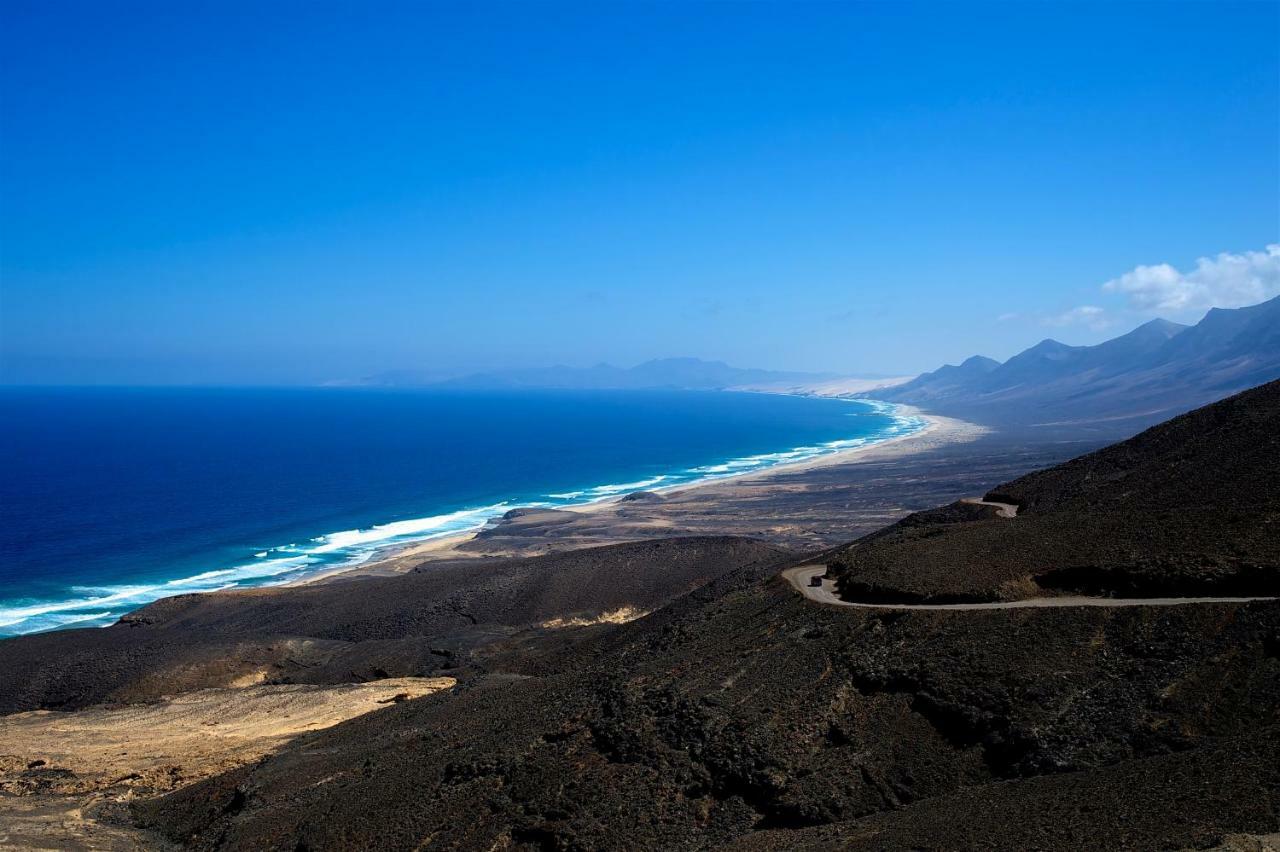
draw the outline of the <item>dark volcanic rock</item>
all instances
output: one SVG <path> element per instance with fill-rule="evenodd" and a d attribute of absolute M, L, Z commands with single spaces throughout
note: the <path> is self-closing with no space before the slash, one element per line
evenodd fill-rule
<path fill-rule="evenodd" d="M 263 671 L 274 682 L 334 683 L 427 674 L 444 669 L 453 677 L 470 670 L 474 654 L 540 636 L 539 623 L 558 618 L 591 617 L 628 607 L 642 613 L 743 565 L 773 564 L 787 552 L 742 538 L 692 537 L 586 549 L 530 559 L 466 560 L 459 564 L 434 564 L 421 573 L 287 588 L 177 596 L 157 601 L 110 628 L 60 631 L 0 640 L 0 713 L 42 708 L 71 709 L 108 700 L 147 700 L 188 689 L 226 685 L 250 674 Z"/>
<path fill-rule="evenodd" d="M 993 510 L 962 504 L 914 515 L 841 551 L 832 560 L 839 586 L 847 596 L 874 599 L 949 601 L 1012 599 L 1041 595 L 1047 590 L 1136 597 L 1219 595 L 1280 595 L 1280 382 L 1273 382 L 1157 426 L 1129 440 L 994 488 L 987 499 L 1018 505 L 1017 518 L 997 518 Z"/>
<path fill-rule="evenodd" d="M 658 493 L 650 491 L 637 491 L 628 494 L 621 498 L 621 502 L 657 502 L 664 499 L 662 495 Z"/>
<path fill-rule="evenodd" d="M 1119 609 L 1012 610 L 963 614 L 868 612 L 813 607 L 776 581 L 700 591 L 644 620 L 618 628 L 590 648 L 575 648 L 547 661 L 547 676 L 474 688 L 446 698 L 407 702 L 316 735 L 255 766 L 235 790 L 246 798 L 234 813 L 222 813 L 237 795 L 211 783 L 138 808 L 145 824 L 222 849 L 292 848 L 299 838 L 310 848 L 411 848 L 431 837 L 429 848 L 485 848 L 538 841 L 545 848 L 693 848 L 740 842 L 760 832 L 781 849 L 790 830 L 918 813 L 919 823 L 898 822 L 894 831 L 945 848 L 949 835 L 931 833 L 943 816 L 988 796 L 1005 805 L 1005 816 L 1046 827 L 1031 811 L 1058 795 L 1083 804 L 1073 816 L 1057 815 L 1050 834 L 1064 848 L 1090 848 L 1091 826 L 1126 813 L 1110 803 L 1123 781 L 1161 773 L 1166 787 L 1214 780 L 1233 806 L 1206 816 L 1210 801 L 1186 812 L 1195 825 L 1150 815 L 1129 829 L 1128 843 L 1144 847 L 1204 840 L 1218 831 L 1262 831 L 1274 826 L 1275 770 L 1264 760 L 1216 762 L 1226 743 L 1270 742 L 1280 700 L 1280 661 L 1274 656 L 1280 606 L 1265 604 Z M 1164 769 L 1113 769 L 1161 758 Z"/>
<path fill-rule="evenodd" d="M 1272 834 L 1277 821 L 1280 755 L 1280 733 L 1273 727 L 1251 736 L 1215 742 L 1205 748 L 1129 762 L 1097 769 L 966 789 L 860 820 L 797 831 L 761 831 L 733 845 L 742 850 L 831 850 L 1090 849 L 1204 848 L 1217 845 L 1231 833 Z M 1231 848 L 1264 850 L 1275 847 L 1259 845 Z"/>

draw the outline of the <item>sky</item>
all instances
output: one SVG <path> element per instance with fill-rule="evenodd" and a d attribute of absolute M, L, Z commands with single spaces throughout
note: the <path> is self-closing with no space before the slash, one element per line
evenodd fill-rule
<path fill-rule="evenodd" d="M 978 353 L 1003 359 L 1049 335 L 1072 344 L 1102 341 L 1156 315 L 1194 321 L 1208 306 L 1249 304 L 1280 291 L 1280 3 L 588 3 L 97 2 L 4 0 L 0 19 L 0 382 L 27 384 L 312 384 L 402 368 L 450 373 L 518 366 L 632 364 L 654 357 L 696 356 L 748 367 L 905 375 Z"/>

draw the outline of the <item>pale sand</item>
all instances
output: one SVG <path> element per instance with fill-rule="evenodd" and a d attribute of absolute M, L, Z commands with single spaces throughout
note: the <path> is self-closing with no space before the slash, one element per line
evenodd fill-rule
<path fill-rule="evenodd" d="M 668 530 L 676 535 L 682 528 L 681 510 L 695 498 L 699 506 L 741 499 L 745 480 L 750 482 L 751 500 L 758 505 L 772 496 L 793 496 L 795 485 L 778 481 L 807 471 L 899 457 L 973 440 L 990 431 L 985 427 L 948 417 L 926 414 L 906 405 L 899 407 L 900 413 L 925 419 L 927 426 L 914 433 L 799 461 L 695 483 L 645 489 L 669 497 L 680 497 L 679 504 L 643 506 L 646 518 L 636 519 L 641 508 L 627 503 L 621 495 L 561 509 L 539 511 L 529 520 L 564 515 L 578 519 L 574 529 L 590 523 L 593 535 L 561 538 L 566 548 L 625 541 Z M 475 544 L 479 532 L 475 530 L 390 548 L 361 564 L 339 567 L 300 579 L 296 585 L 328 581 L 339 576 L 348 578 L 365 575 L 385 575 L 406 572 L 425 562 L 447 559 L 471 559 L 530 555 L 529 549 L 492 547 L 481 549 L 467 546 Z M 538 552 L 561 548 L 549 545 Z"/>
<path fill-rule="evenodd" d="M 337 686 L 269 685 L 191 691 L 160 702 L 119 707 L 98 706 L 72 712 L 36 711 L 0 716 L 0 849 L 114 849 L 157 848 L 158 840 L 125 826 L 100 823 L 98 817 L 120 811 L 130 799 L 168 792 L 262 758 L 301 734 L 319 730 L 392 704 L 454 687 L 453 678 L 400 678 Z"/>
<path fill-rule="evenodd" d="M 902 385 L 912 380 L 916 376 L 903 376 L 881 379 L 849 378 L 840 378 L 803 383 L 766 383 L 736 386 L 728 390 L 763 393 L 769 393 L 832 398 L 849 397 Z"/>
<path fill-rule="evenodd" d="M 0 792 L 23 793 L 23 772 L 32 761 L 44 760 L 46 766 L 71 770 L 76 775 L 57 782 L 57 792 L 85 792 L 125 780 L 150 786 L 172 787 L 175 776 L 186 783 L 259 758 L 301 733 L 325 728 L 399 700 L 424 696 L 453 687 L 453 678 L 393 678 L 364 683 L 329 686 L 301 685 L 270 685 L 196 690 L 154 703 L 92 707 L 76 711 L 33 711 L 0 716 Z"/>

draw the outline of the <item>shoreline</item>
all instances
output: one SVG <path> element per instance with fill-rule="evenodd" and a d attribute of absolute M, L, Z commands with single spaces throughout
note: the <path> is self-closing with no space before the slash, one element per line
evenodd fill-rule
<path fill-rule="evenodd" d="M 67 607 L 57 602 L 34 602 L 30 608 L 35 616 L 43 609 L 68 612 L 68 620 L 48 626 L 3 635 L 18 635 L 79 627 L 109 626 L 123 616 L 156 600 L 182 594 L 294 587 L 326 582 L 338 578 L 404 573 L 424 561 L 518 554 L 480 553 L 475 540 L 506 524 L 505 514 L 517 508 L 534 513 L 559 513 L 561 517 L 603 518 L 627 505 L 623 499 L 639 490 L 664 496 L 713 493 L 707 489 L 726 488 L 748 479 L 755 482 L 846 463 L 875 451 L 903 446 L 903 442 L 926 440 L 937 433 L 947 419 L 925 414 L 912 406 L 859 399 L 869 414 L 889 417 L 880 434 L 891 433 L 884 437 L 868 435 L 740 457 L 655 477 L 658 482 L 626 484 L 626 489 L 598 495 L 599 490 L 621 488 L 624 483 L 588 487 L 577 493 L 588 497 L 555 504 L 533 501 L 459 510 L 448 515 L 483 518 L 470 527 L 420 537 L 388 535 L 386 544 L 375 544 L 363 553 L 353 553 L 348 560 L 316 565 L 314 570 L 283 569 L 294 576 L 274 579 L 268 574 L 261 581 L 199 586 L 192 581 L 208 581 L 222 574 L 229 578 L 248 565 L 213 570 L 185 578 L 148 582 L 160 595 L 149 599 L 140 598 L 125 611 L 117 608 L 126 599 L 146 590 L 127 587 Z M 291 544 L 274 549 L 263 565 L 295 559 Z M 404 523 L 421 523 L 415 519 L 333 534 L 345 536 L 359 536 Z M 632 540 L 638 536 L 625 537 L 615 531 L 609 540 Z M 698 477 L 662 484 L 662 478 Z M 447 515 L 420 520 L 432 521 L 445 520 Z M 904 434 L 891 434 L 905 428 L 912 429 Z"/>
<path fill-rule="evenodd" d="M 887 437 L 858 446 L 843 448 L 809 458 L 779 463 L 763 468 L 719 475 L 697 481 L 637 489 L 644 492 L 667 496 L 710 492 L 718 488 L 730 488 L 749 477 L 756 481 L 763 481 L 866 460 L 907 455 L 943 444 L 964 443 L 989 432 L 987 427 L 952 418 L 926 413 L 911 405 L 880 403 L 893 406 L 892 415 L 917 418 L 925 424 L 911 433 Z M 493 558 L 501 554 L 468 552 L 461 547 L 477 540 L 480 534 L 501 524 L 503 517 L 499 516 L 475 528 L 424 540 L 395 543 L 374 551 L 360 563 L 336 566 L 272 586 L 278 588 L 303 586 L 364 576 L 382 576 L 406 572 L 425 562 L 447 559 L 461 560 Z M 627 493 L 600 497 L 583 503 L 551 507 L 532 507 L 533 512 L 563 512 L 586 518 L 625 508 Z"/>
<path fill-rule="evenodd" d="M 476 555 L 457 550 L 460 546 L 476 539 L 480 533 L 502 521 L 506 512 L 523 509 L 572 512 L 583 515 L 601 512 L 619 504 L 630 494 L 641 492 L 661 494 L 673 494 L 730 482 L 752 475 L 766 477 L 773 473 L 794 473 L 849 461 L 855 455 L 912 438 L 922 437 L 938 429 L 945 422 L 964 423 L 936 415 L 926 414 L 918 408 L 907 404 L 843 397 L 829 397 L 887 408 L 872 413 L 888 413 L 891 417 L 915 418 L 925 423 L 921 428 L 903 435 L 895 435 L 854 447 L 843 448 L 792 461 L 784 461 L 756 469 L 707 476 L 703 479 L 665 485 L 643 486 L 631 491 L 605 495 L 581 502 L 552 506 L 534 504 L 512 505 L 503 514 L 492 517 L 472 528 L 416 540 L 388 543 L 372 550 L 362 561 L 336 565 L 281 582 L 251 588 L 290 588 L 325 582 L 338 577 L 401 572 L 387 569 L 391 563 L 432 554 L 446 553 L 455 558 L 481 558 Z M 734 392 L 757 393 L 808 398 L 813 395 L 792 390 L 782 391 L 730 389 Z M 986 431 L 985 427 L 966 423 L 970 427 Z"/>

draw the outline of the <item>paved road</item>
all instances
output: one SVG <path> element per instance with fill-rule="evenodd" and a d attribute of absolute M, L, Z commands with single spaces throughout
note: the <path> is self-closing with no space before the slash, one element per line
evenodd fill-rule
<path fill-rule="evenodd" d="M 943 604 L 895 604 L 861 603 L 843 600 L 836 595 L 833 581 L 824 579 L 818 587 L 809 586 L 811 579 L 826 572 L 826 565 L 805 565 L 784 570 L 782 574 L 797 591 L 813 602 L 844 607 L 896 610 L 930 610 L 941 611 L 1076 607 L 1083 606 L 1102 607 L 1165 606 L 1189 604 L 1245 602 L 1261 600 L 1276 600 L 1276 597 L 1200 597 L 1168 598 L 1107 598 L 1076 596 L 1037 598 L 1007 602 Z"/>

